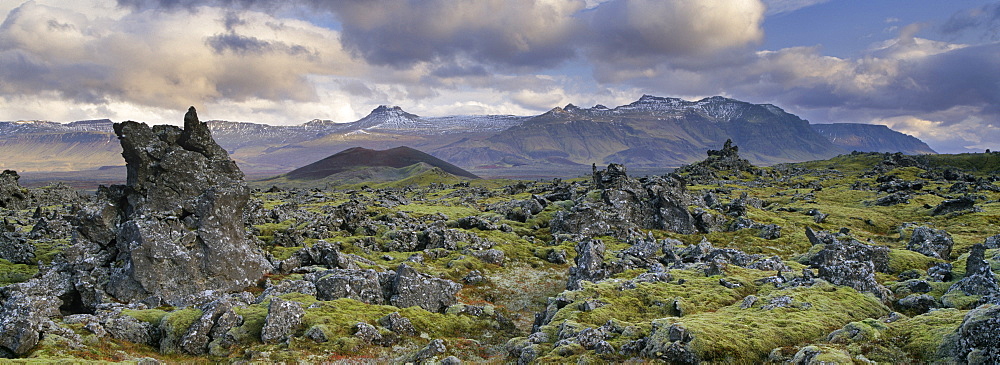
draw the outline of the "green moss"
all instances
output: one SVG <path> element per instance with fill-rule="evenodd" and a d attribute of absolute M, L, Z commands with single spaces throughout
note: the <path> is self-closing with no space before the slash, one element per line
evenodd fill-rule
<path fill-rule="evenodd" d="M 936 354 L 939 348 L 945 341 L 945 336 L 955 332 L 968 311 L 953 309 L 939 309 L 914 317 L 900 320 L 890 324 L 890 334 L 901 348 L 914 356 L 918 361 L 927 362 L 938 360 Z"/>
<path fill-rule="evenodd" d="M 180 338 L 188 329 L 191 325 L 201 317 L 203 313 L 200 309 L 194 308 L 186 308 L 167 313 L 161 319 L 161 326 L 168 335 L 174 338 Z"/>
<path fill-rule="evenodd" d="M 914 251 L 898 249 L 891 249 L 889 253 L 889 265 L 890 273 L 894 274 L 898 274 L 911 269 L 916 269 L 925 270 L 931 266 L 939 262 L 942 262 L 942 260 L 929 257 L 920 253 Z"/>
<path fill-rule="evenodd" d="M 149 323 L 155 325 L 159 325 L 161 321 L 168 313 L 166 311 L 158 309 L 133 310 L 129 309 L 125 309 L 120 312 L 123 314 L 134 318 L 140 321 Z"/>
<path fill-rule="evenodd" d="M 40 261 L 47 265 L 52 263 L 53 259 L 58 255 L 62 253 L 64 249 L 70 245 L 70 239 L 58 239 L 56 240 L 42 240 L 33 242 L 35 249 L 35 256 L 37 261 Z"/>
<path fill-rule="evenodd" d="M 982 297 L 977 295 L 966 295 L 959 290 L 945 294 L 940 298 L 943 306 L 952 308 L 963 309 L 971 309 L 978 304 Z"/>
<path fill-rule="evenodd" d="M 802 343 L 825 335 L 849 322 L 878 317 L 888 313 L 888 309 L 872 296 L 859 293 L 852 289 L 821 283 L 813 286 L 774 291 L 771 295 L 758 301 L 765 304 L 772 298 L 782 294 L 793 298 L 793 306 L 764 310 L 761 303 L 747 309 L 741 309 L 739 304 L 723 307 L 716 311 L 699 313 L 679 318 L 667 318 L 654 321 L 662 328 L 667 328 L 672 323 L 681 323 L 695 336 L 690 346 L 703 360 L 742 363 L 751 363 L 763 361 L 772 349 Z M 667 331 L 663 330 L 651 334 L 650 341 L 667 341 Z"/>
<path fill-rule="evenodd" d="M 16 264 L 12 263 L 4 259 L 0 259 L 0 287 L 25 281 L 31 278 L 37 273 L 38 269 L 36 265 Z"/>
<path fill-rule="evenodd" d="M 243 324 L 230 330 L 228 333 L 235 338 L 237 343 L 244 344 L 248 344 L 256 342 L 260 342 L 261 333 L 265 323 L 267 312 L 267 308 L 263 303 L 249 306 L 233 308 L 238 315 L 243 316 Z"/>

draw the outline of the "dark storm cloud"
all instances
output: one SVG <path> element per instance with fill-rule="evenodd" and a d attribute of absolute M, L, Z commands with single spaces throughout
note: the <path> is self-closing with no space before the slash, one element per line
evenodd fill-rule
<path fill-rule="evenodd" d="M 486 0 L 464 1 L 440 0 L 356 0 L 334 1 L 304 0 L 281 2 L 253 0 L 117 0 L 120 6 L 136 9 L 192 10 L 205 5 L 223 6 L 235 9 L 287 9 L 306 7 L 319 14 L 326 14 L 340 22 L 341 41 L 347 49 L 370 64 L 405 69 L 424 63 L 448 64 L 458 61 L 473 61 L 488 69 L 503 71 L 535 70 L 555 67 L 582 54 L 602 67 L 621 68 L 628 72 L 670 61 L 701 66 L 707 60 L 729 58 L 717 57 L 719 52 L 735 48 L 742 49 L 761 40 L 764 5 L 757 1 L 704 0 L 697 2 L 670 0 L 610 0 L 592 9 L 585 9 L 585 2 L 576 0 Z"/>
<path fill-rule="evenodd" d="M 271 42 L 262 40 L 255 37 L 241 35 L 233 33 L 227 33 L 225 34 L 218 34 L 207 38 L 206 42 L 216 53 L 231 52 L 238 54 L 255 54 L 260 55 L 278 52 L 287 54 L 293 56 L 298 56 L 311 57 L 316 55 L 306 47 L 299 45 L 290 45 L 280 42 Z"/>
<path fill-rule="evenodd" d="M 987 36 L 996 39 L 1000 38 L 1000 4 L 996 3 L 980 7 L 959 12 L 951 16 L 941 27 L 941 33 L 953 35 L 969 31 L 982 32 Z"/>

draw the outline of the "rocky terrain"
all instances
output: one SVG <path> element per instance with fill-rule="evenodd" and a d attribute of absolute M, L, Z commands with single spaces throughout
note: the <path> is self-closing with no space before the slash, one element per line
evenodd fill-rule
<path fill-rule="evenodd" d="M 743 158 L 738 143 L 726 141 L 703 160 L 663 176 L 632 176 L 626 164 L 591 165 L 591 175 L 579 179 L 434 181 L 348 188 L 305 189 L 286 187 L 251 189 L 237 165 L 191 108 L 182 128 L 127 122 L 114 124 L 127 165 L 127 182 L 84 196 L 63 185 L 26 190 L 13 170 L 0 175 L 0 356 L 18 361 L 268 362 L 459 363 L 465 362 L 542 363 L 603 362 L 849 363 L 1000 362 L 1000 293 L 996 273 L 1000 268 L 1000 153 L 921 156 L 859 152 L 805 163 L 760 167 Z"/>

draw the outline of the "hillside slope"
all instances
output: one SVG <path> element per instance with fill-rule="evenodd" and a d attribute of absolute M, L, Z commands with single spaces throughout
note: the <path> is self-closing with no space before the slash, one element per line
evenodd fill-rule
<path fill-rule="evenodd" d="M 440 159 L 412 148 L 404 146 L 380 151 L 357 147 L 345 150 L 313 163 L 294 170 L 284 176 L 290 179 L 307 180 L 324 178 L 331 175 L 361 168 L 372 167 L 382 167 L 401 168 L 420 163 L 424 163 L 430 166 L 438 168 L 445 172 L 458 176 L 476 179 L 478 176 Z"/>

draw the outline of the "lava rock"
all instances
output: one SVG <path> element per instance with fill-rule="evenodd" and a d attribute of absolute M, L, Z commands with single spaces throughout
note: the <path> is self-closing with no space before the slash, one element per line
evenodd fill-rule
<path fill-rule="evenodd" d="M 938 351 L 950 354 L 958 363 L 979 364 L 993 364 L 1000 363 L 1000 336 L 996 336 L 1000 331 L 1000 305 L 992 304 L 977 307 L 966 314 L 961 324 L 956 331 L 945 338 L 945 347 Z"/>
<path fill-rule="evenodd" d="M 402 308 L 413 306 L 418 306 L 431 312 L 442 312 L 448 307 L 456 303 L 455 294 L 463 287 L 459 284 L 445 279 L 435 278 L 418 272 L 404 263 L 398 266 L 392 286 L 392 294 L 389 298 L 389 304 Z"/>
<path fill-rule="evenodd" d="M 386 285 L 389 279 L 387 274 L 377 272 L 371 269 L 361 270 L 332 269 L 305 275 L 305 279 L 314 283 L 317 299 L 322 300 L 332 300 L 340 298 L 349 298 L 370 304 L 386 304 L 387 290 Z"/>
<path fill-rule="evenodd" d="M 193 106 L 184 117 L 185 129 L 164 125 L 152 127 L 132 121 L 114 124 L 114 130 L 121 142 L 127 169 L 126 187 L 115 190 L 121 195 L 111 200 L 123 218 L 116 231 L 115 243 L 121 264 L 112 268 L 106 291 L 118 299 L 127 302 L 139 301 L 154 297 L 173 305 L 187 305 L 191 296 L 206 290 L 237 291 L 250 285 L 271 269 L 261 250 L 248 239 L 243 222 L 243 213 L 249 199 L 249 192 L 242 173 L 225 151 L 213 140 L 206 124 L 199 121 Z"/>
<path fill-rule="evenodd" d="M 416 334 L 416 330 L 409 319 L 401 316 L 398 312 L 394 312 L 382 317 L 378 321 L 379 325 L 397 334 L 407 336 L 411 336 Z"/>
<path fill-rule="evenodd" d="M 907 247 L 908 250 L 919 252 L 929 257 L 948 260 L 954 243 L 950 235 L 945 231 L 921 226 L 914 229 Z"/>
<path fill-rule="evenodd" d="M 0 209 L 19 210 L 26 209 L 31 203 L 31 196 L 29 191 L 19 185 L 18 181 L 20 177 L 16 171 L 12 170 L 4 170 L 0 175 Z"/>
<path fill-rule="evenodd" d="M 980 243 L 972 246 L 966 265 L 966 274 L 964 278 L 951 286 L 946 294 L 956 292 L 960 292 L 966 295 L 973 295 L 984 296 L 983 300 L 990 301 L 995 301 L 1000 300 L 1000 286 L 988 263 L 984 257 L 986 247 Z"/>
<path fill-rule="evenodd" d="M 971 211 L 975 211 L 975 200 L 967 196 L 964 196 L 956 199 L 951 199 L 943 201 L 935 207 L 931 214 L 937 216 L 956 212 Z"/>
<path fill-rule="evenodd" d="M 279 343 L 288 339 L 301 324 L 305 312 L 299 303 L 292 301 L 288 301 L 278 298 L 273 298 L 268 308 L 268 313 L 266 317 L 264 326 L 261 332 L 261 339 L 264 343 L 273 344 Z"/>
<path fill-rule="evenodd" d="M 897 303 L 898 307 L 904 312 L 914 315 L 922 314 L 927 312 L 931 309 L 939 306 L 938 301 L 932 296 L 925 294 L 913 294 L 901 299 Z"/>

